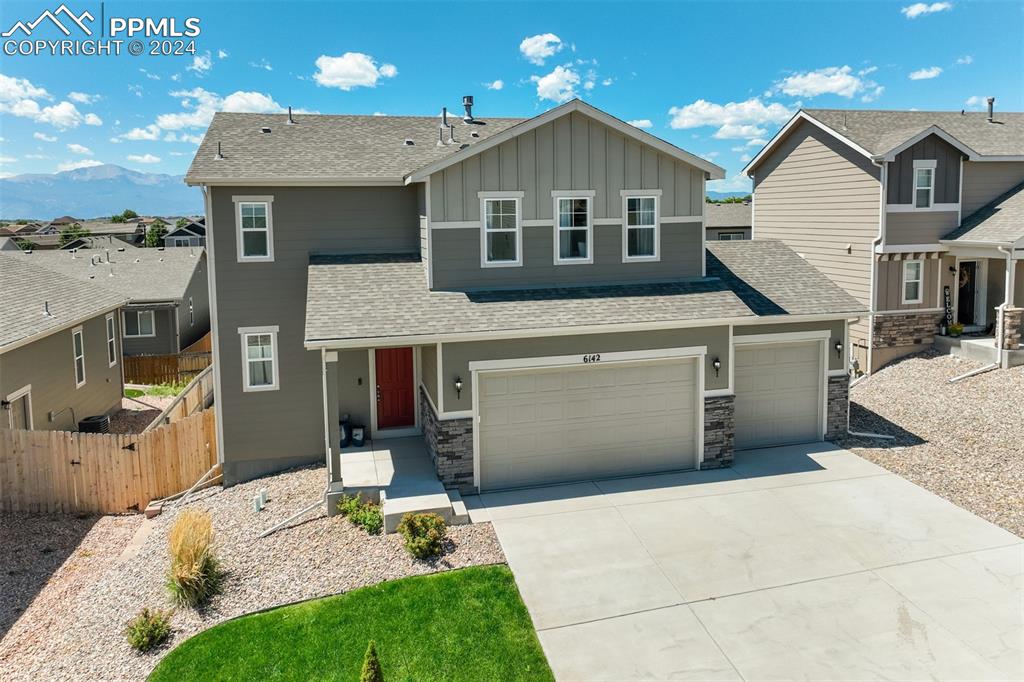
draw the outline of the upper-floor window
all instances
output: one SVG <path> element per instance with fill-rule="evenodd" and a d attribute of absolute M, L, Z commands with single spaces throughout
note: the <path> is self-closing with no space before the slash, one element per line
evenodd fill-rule
<path fill-rule="evenodd" d="M 115 322 L 113 313 L 107 314 L 105 320 L 108 360 L 109 367 L 113 367 L 117 363 L 116 344 L 116 333 Z"/>
<path fill-rule="evenodd" d="M 482 254 L 481 262 L 483 266 L 518 266 L 522 264 L 522 243 L 520 212 L 520 202 L 521 192 L 497 193 L 481 193 L 483 225 L 481 250 Z"/>
<path fill-rule="evenodd" d="M 923 261 L 919 260 L 909 260 L 903 262 L 903 281 L 902 304 L 921 303 L 922 297 Z"/>
<path fill-rule="evenodd" d="M 934 193 L 936 161 L 932 160 L 914 160 L 914 204 L 915 208 L 932 208 L 934 201 Z"/>
<path fill-rule="evenodd" d="M 737 240 L 743 240 L 747 237 L 744 232 L 740 231 L 741 232 L 720 232 L 718 236 L 718 240 L 722 241 Z"/>
<path fill-rule="evenodd" d="M 82 327 L 77 327 L 72 330 L 73 344 L 73 351 L 76 388 L 83 386 L 86 382 L 84 342 L 83 331 Z"/>
<path fill-rule="evenodd" d="M 640 195 L 634 196 L 624 195 L 625 203 L 624 210 L 625 218 L 623 230 L 623 262 L 638 261 L 649 261 L 658 259 L 659 226 L 657 200 L 657 195 L 645 196 Z"/>
<path fill-rule="evenodd" d="M 173 237 L 173 247 L 186 247 L 191 245 L 191 239 L 187 237 Z"/>
<path fill-rule="evenodd" d="M 555 263 L 593 263 L 592 244 L 592 192 L 588 192 L 586 196 L 556 196 L 555 201 L 556 234 L 555 253 Z"/>
<path fill-rule="evenodd" d="M 127 310 L 123 312 L 124 337 L 128 338 L 149 337 L 155 336 L 155 322 L 153 310 Z"/>
<path fill-rule="evenodd" d="M 270 390 L 275 390 L 279 388 L 278 377 L 278 365 L 276 355 L 278 327 L 273 325 L 266 327 L 247 327 L 239 329 L 242 351 L 243 391 L 248 392 Z"/>
<path fill-rule="evenodd" d="M 274 260 L 273 245 L 272 197 L 234 197 L 237 212 L 236 223 L 237 261 L 242 262 L 265 262 Z"/>

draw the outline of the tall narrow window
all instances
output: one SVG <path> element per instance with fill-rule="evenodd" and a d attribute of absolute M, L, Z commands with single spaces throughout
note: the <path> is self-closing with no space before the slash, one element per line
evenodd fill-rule
<path fill-rule="evenodd" d="M 914 204 L 915 208 L 932 208 L 934 201 L 934 189 L 936 162 L 932 160 L 918 160 L 914 162 Z"/>
<path fill-rule="evenodd" d="M 76 388 L 83 386 L 86 382 L 84 344 L 83 331 L 81 327 L 77 327 L 72 331 L 73 343 L 74 367 L 76 384 Z"/>
<path fill-rule="evenodd" d="M 658 256 L 657 244 L 658 238 L 657 199 L 653 196 L 638 196 L 634 197 L 626 197 L 625 252 L 625 260 L 655 260 Z"/>
<path fill-rule="evenodd" d="M 563 263 L 574 262 L 580 262 L 587 263 L 592 262 L 592 254 L 590 246 L 591 224 L 590 197 L 561 197 L 556 200 L 557 210 L 557 221 L 556 226 L 557 242 L 556 246 L 557 262 Z"/>
<path fill-rule="evenodd" d="M 903 261 L 903 294 L 902 303 L 906 304 L 913 303 L 921 303 L 922 297 L 923 261 L 919 260 Z"/>
<path fill-rule="evenodd" d="M 483 199 L 484 226 L 483 265 L 521 265 L 521 248 L 519 210 L 519 200 L 514 198 Z"/>
<path fill-rule="evenodd" d="M 235 197 L 237 208 L 237 239 L 238 261 L 243 262 L 249 261 L 258 262 L 273 261 L 273 234 L 271 202 L 269 197 Z"/>
<path fill-rule="evenodd" d="M 277 336 L 278 326 L 255 328 L 243 328 L 239 330 L 241 336 L 243 372 L 243 391 L 274 390 L 278 388 L 277 343 Z"/>
<path fill-rule="evenodd" d="M 189 323 L 191 327 L 195 324 L 194 311 L 193 298 L 189 297 L 188 301 L 189 315 Z"/>
<path fill-rule="evenodd" d="M 105 320 L 106 328 L 108 363 L 110 367 L 116 366 L 117 358 L 116 335 L 116 327 L 113 313 L 107 315 Z"/>

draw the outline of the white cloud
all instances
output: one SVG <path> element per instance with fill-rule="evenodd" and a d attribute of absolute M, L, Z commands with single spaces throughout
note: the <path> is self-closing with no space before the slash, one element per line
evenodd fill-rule
<path fill-rule="evenodd" d="M 91 149 L 82 145 L 75 143 L 70 143 L 66 145 L 68 150 L 75 154 L 92 156 L 93 154 Z"/>
<path fill-rule="evenodd" d="M 153 123 L 143 128 L 134 128 L 118 137 L 121 139 L 130 140 L 157 140 L 160 136 L 160 130 L 158 126 Z"/>
<path fill-rule="evenodd" d="M 546 58 L 552 56 L 563 49 L 564 45 L 559 37 L 552 33 L 545 33 L 524 38 L 520 44 L 519 48 L 522 55 L 529 61 L 537 65 L 543 65 Z"/>
<path fill-rule="evenodd" d="M 544 76 L 532 76 L 530 80 L 537 84 L 537 95 L 539 99 L 547 99 L 559 103 L 565 102 L 576 96 L 575 88 L 580 82 L 580 75 L 570 68 L 559 65 L 550 73 Z"/>
<path fill-rule="evenodd" d="M 249 113 L 280 113 L 287 110 L 267 95 L 259 92 L 237 91 L 224 97 L 200 87 L 189 90 L 179 90 L 168 93 L 173 97 L 179 98 L 182 111 L 158 115 L 154 123 L 132 129 L 113 139 L 140 141 L 150 141 L 161 140 L 169 142 L 186 142 L 194 144 L 201 142 L 201 135 L 178 132 L 188 129 L 199 129 L 207 127 L 217 111 Z"/>
<path fill-rule="evenodd" d="M 141 85 L 135 84 L 129 84 L 127 89 L 138 97 L 142 97 L 144 91 Z"/>
<path fill-rule="evenodd" d="M 710 181 L 707 184 L 707 190 L 718 192 L 749 192 L 751 189 L 751 180 L 740 172 L 730 178 Z"/>
<path fill-rule="evenodd" d="M 204 75 L 211 70 L 213 65 L 210 51 L 206 51 L 205 54 L 199 55 L 195 55 L 193 58 L 192 64 L 185 69 L 187 70 L 193 71 L 200 75 Z"/>
<path fill-rule="evenodd" d="M 604 86 L 608 86 L 612 85 L 614 81 L 613 79 L 609 77 L 610 78 L 606 78 L 600 83 Z"/>
<path fill-rule="evenodd" d="M 128 155 L 124 158 L 129 161 L 138 163 L 149 164 L 159 163 L 161 161 L 160 157 L 148 153 L 144 155 Z"/>
<path fill-rule="evenodd" d="M 75 105 L 67 101 L 63 101 L 58 104 L 43 108 L 34 118 L 38 121 L 48 123 L 61 130 L 78 127 L 85 119 L 75 106 Z"/>
<path fill-rule="evenodd" d="M 99 116 L 95 114 L 90 112 L 90 113 L 85 114 L 83 121 L 86 125 L 93 126 L 98 126 L 102 125 L 103 121 Z"/>
<path fill-rule="evenodd" d="M 21 78 L 16 78 L 0 74 L 0 102 L 13 102 L 26 99 L 52 99 L 49 93 L 43 88 L 33 85 L 29 80 Z"/>
<path fill-rule="evenodd" d="M 969 55 L 964 55 L 964 56 L 957 58 L 955 63 L 959 65 L 969 65 L 973 63 L 973 56 Z"/>
<path fill-rule="evenodd" d="M 388 114 L 383 112 L 376 111 L 371 115 L 378 117 L 388 116 Z"/>
<path fill-rule="evenodd" d="M 51 158 L 47 155 L 43 154 L 25 154 L 24 157 L 26 159 L 32 159 L 36 160 L 41 159 L 46 159 Z"/>
<path fill-rule="evenodd" d="M 716 151 L 707 152 L 699 155 L 702 157 L 710 161 L 719 156 L 720 152 Z"/>
<path fill-rule="evenodd" d="M 149 79 L 157 81 L 161 80 L 161 78 L 158 74 L 152 73 L 143 68 L 140 68 L 139 71 Z"/>
<path fill-rule="evenodd" d="M 51 136 L 41 132 L 36 132 L 32 134 L 34 138 L 41 141 L 52 143 L 57 141 L 57 136 Z"/>
<path fill-rule="evenodd" d="M 754 138 L 747 141 L 746 146 L 751 147 L 761 147 L 767 144 L 768 140 L 761 138 Z"/>
<path fill-rule="evenodd" d="M 886 87 L 879 85 L 872 85 L 874 86 L 860 97 L 861 101 L 866 103 L 876 101 L 884 92 Z"/>
<path fill-rule="evenodd" d="M 973 110 L 983 110 L 987 108 L 987 97 L 974 95 L 968 98 L 965 102 L 965 108 Z"/>
<path fill-rule="evenodd" d="M 163 141 L 168 142 L 184 142 L 199 145 L 202 141 L 202 135 L 197 134 L 179 133 L 168 132 L 163 138 Z"/>
<path fill-rule="evenodd" d="M 924 68 L 912 72 L 907 76 L 911 80 L 926 80 L 938 77 L 943 71 L 942 67 L 935 66 Z"/>
<path fill-rule="evenodd" d="M 222 49 L 219 49 L 217 55 L 219 59 L 223 59 L 228 58 L 229 54 L 226 50 Z"/>
<path fill-rule="evenodd" d="M 86 105 L 91 104 L 100 99 L 99 95 L 85 93 L 73 91 L 68 94 L 68 97 L 71 101 Z"/>
<path fill-rule="evenodd" d="M 796 73 L 785 78 L 775 84 L 775 90 L 790 96 L 813 97 L 825 94 L 833 94 L 849 98 L 877 87 L 877 84 L 852 72 L 852 67 L 845 65 L 841 67 L 833 66 L 806 72 Z M 871 71 L 864 69 L 860 73 L 865 75 Z"/>
<path fill-rule="evenodd" d="M 348 52 L 338 57 L 323 55 L 319 56 L 316 61 L 317 70 L 312 76 L 319 86 L 336 87 L 344 91 L 348 91 L 356 87 L 375 87 L 379 78 L 391 78 L 397 75 L 397 68 L 391 64 L 384 64 L 378 67 L 373 57 L 364 53 Z"/>
<path fill-rule="evenodd" d="M 859 76 L 864 76 L 872 74 L 878 70 L 878 66 L 871 66 L 860 70 L 857 72 Z"/>
<path fill-rule="evenodd" d="M 181 78 L 181 73 L 177 73 L 170 76 L 170 80 L 174 82 L 180 82 Z"/>
<path fill-rule="evenodd" d="M 902 8 L 900 11 L 909 19 L 913 19 L 925 15 L 950 10 L 953 8 L 953 4 L 949 2 L 935 2 L 931 4 L 920 2 Z"/>
<path fill-rule="evenodd" d="M 49 124 L 61 130 L 77 127 L 83 122 L 84 118 L 74 104 L 66 100 L 54 105 L 41 107 L 36 99 L 53 100 L 52 96 L 43 88 L 36 86 L 26 79 L 10 77 L 0 73 L 0 112 Z"/>
<path fill-rule="evenodd" d="M 253 61 L 249 62 L 249 66 L 254 68 L 261 69 L 268 71 L 273 71 L 273 68 L 270 62 L 266 58 L 262 58 L 257 61 Z"/>
<path fill-rule="evenodd" d="M 502 79 L 497 79 L 490 83 L 484 83 L 485 87 L 489 90 L 499 91 L 504 88 L 504 83 Z"/>
<path fill-rule="evenodd" d="M 755 97 L 742 102 L 730 102 L 724 105 L 711 102 L 701 99 L 682 107 L 673 107 L 668 111 L 671 117 L 670 126 L 675 129 L 688 129 L 714 125 L 720 129 L 712 136 L 719 139 L 760 138 L 766 134 L 765 124 L 781 124 L 788 120 L 793 114 L 788 108 L 778 102 L 766 103 Z"/>
<path fill-rule="evenodd" d="M 17 162 L 19 160 L 15 157 L 5 156 L 0 156 L 0 164 L 8 164 Z"/>
<path fill-rule="evenodd" d="M 627 123 L 635 127 L 645 129 L 653 127 L 653 122 L 649 119 L 637 119 L 628 121 Z"/>
<path fill-rule="evenodd" d="M 751 154 L 745 153 L 739 157 L 741 162 L 745 163 L 750 161 L 752 158 Z"/>
<path fill-rule="evenodd" d="M 85 160 L 71 161 L 67 161 L 59 164 L 57 167 L 58 172 L 98 166 L 103 165 L 102 162 L 92 159 L 83 159 Z"/>

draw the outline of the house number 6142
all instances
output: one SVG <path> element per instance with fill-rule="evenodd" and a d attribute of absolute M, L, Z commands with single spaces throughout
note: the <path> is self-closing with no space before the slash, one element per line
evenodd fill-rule
<path fill-rule="evenodd" d="M 589 354 L 582 357 L 582 361 L 585 363 L 593 363 L 598 362 L 602 359 L 600 354 Z"/>

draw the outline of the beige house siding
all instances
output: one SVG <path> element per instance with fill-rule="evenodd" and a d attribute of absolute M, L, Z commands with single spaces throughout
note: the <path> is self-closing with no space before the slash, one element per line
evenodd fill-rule
<path fill-rule="evenodd" d="M 958 227 L 958 216 L 957 212 L 941 211 L 920 211 L 918 212 L 887 212 L 884 244 L 891 245 L 922 244 L 934 244 Z"/>
<path fill-rule="evenodd" d="M 814 125 L 804 122 L 792 129 L 785 140 L 756 169 L 754 188 L 754 239 L 772 238 L 784 241 L 835 282 L 865 304 L 870 301 L 871 242 L 878 234 L 880 190 L 880 171 L 868 160 Z"/>
<path fill-rule="evenodd" d="M 965 161 L 963 165 L 963 191 L 962 216 L 967 217 L 989 202 L 1018 184 L 1024 181 L 1024 162 L 971 162 Z"/>
<path fill-rule="evenodd" d="M 934 309 L 940 307 L 938 292 L 938 278 L 941 265 L 939 259 L 923 259 L 922 298 L 921 303 L 907 304 L 902 303 L 902 275 L 903 261 L 880 261 L 877 266 L 876 311 L 910 311 L 926 309 Z"/>

